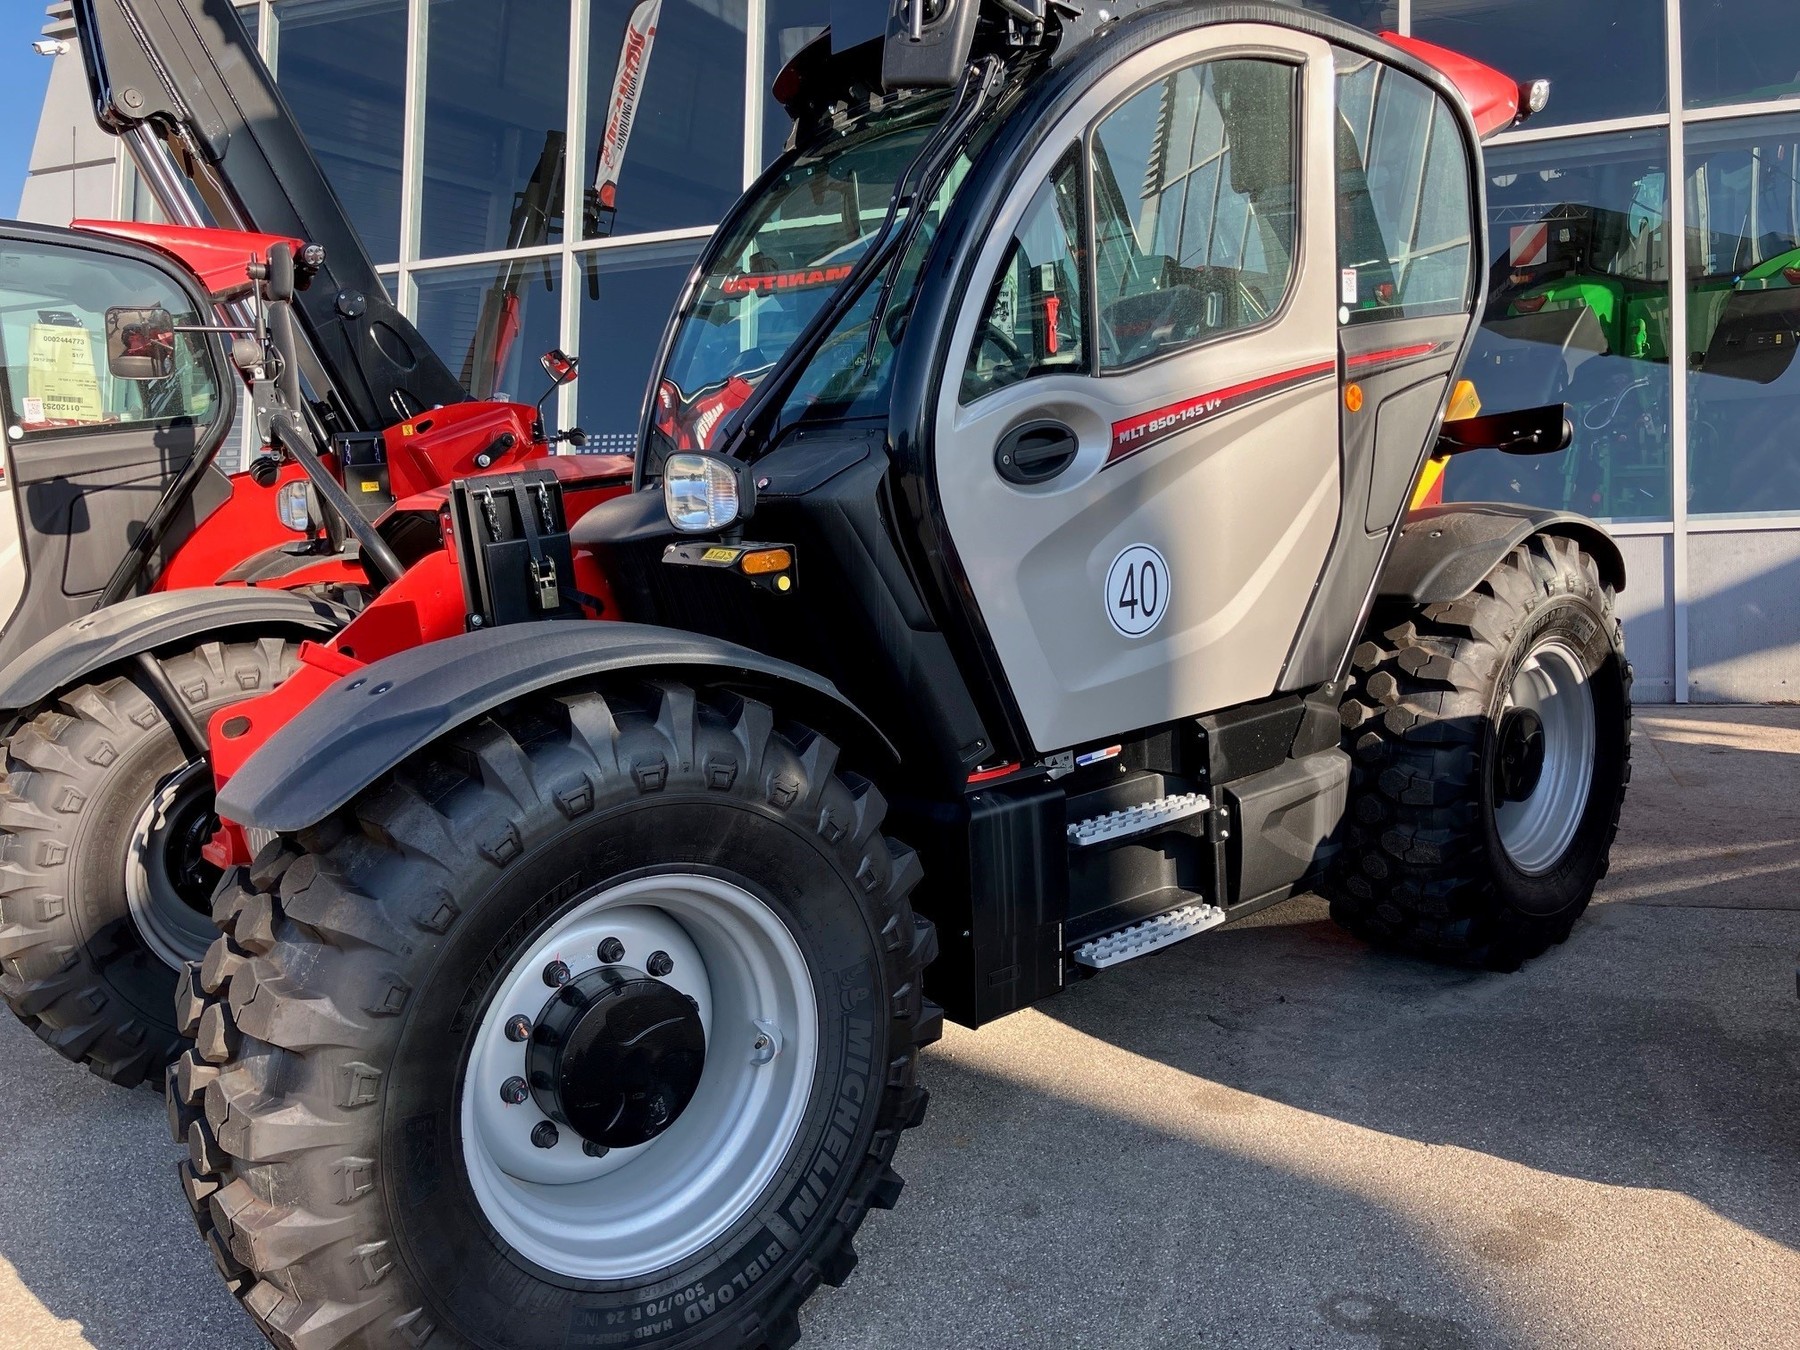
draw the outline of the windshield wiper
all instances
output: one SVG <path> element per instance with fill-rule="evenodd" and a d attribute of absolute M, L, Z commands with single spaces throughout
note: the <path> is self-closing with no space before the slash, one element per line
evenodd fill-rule
<path fill-rule="evenodd" d="M 901 246 L 912 237 L 912 229 L 894 230 L 904 203 L 908 210 L 908 225 L 921 214 L 916 203 L 933 191 L 972 131 L 978 117 L 1001 82 L 1004 67 L 997 57 L 988 56 L 969 66 L 957 88 L 952 106 L 897 180 L 884 217 L 875 234 L 875 243 L 866 251 L 719 433 L 719 455 L 733 458 L 747 447 L 758 418 L 772 402 L 786 397 L 811 360 L 820 338 L 837 324 L 862 295 L 866 281 L 901 256 Z"/>

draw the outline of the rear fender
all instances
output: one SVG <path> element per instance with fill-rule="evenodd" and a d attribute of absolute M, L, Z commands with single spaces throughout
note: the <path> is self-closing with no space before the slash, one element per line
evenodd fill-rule
<path fill-rule="evenodd" d="M 60 690 L 144 652 L 240 633 L 270 633 L 322 640 L 341 629 L 351 619 L 348 609 L 316 598 L 283 592 L 239 587 L 218 587 L 146 595 L 128 599 L 73 621 L 47 635 L 0 670 L 0 713 L 14 714 L 36 706 Z"/>
<path fill-rule="evenodd" d="M 1511 550 L 1536 533 L 1572 538 L 1596 560 L 1602 581 L 1616 591 L 1624 591 L 1626 578 L 1623 555 L 1612 537 L 1597 523 L 1573 513 L 1496 503 L 1463 503 L 1416 508 L 1407 515 L 1378 582 L 1378 597 L 1417 605 L 1452 601 L 1467 595 Z"/>
<path fill-rule="evenodd" d="M 214 723 L 215 766 L 231 757 L 221 738 L 236 730 L 239 739 L 266 737 L 220 788 L 219 814 L 239 826 L 290 833 L 319 822 L 420 749 L 510 700 L 612 673 L 669 677 L 778 697 L 806 721 L 840 740 L 852 756 L 886 765 L 898 761 L 895 750 L 873 723 L 830 683 L 812 672 L 727 642 L 677 630 L 625 623 L 548 620 L 465 634 L 397 653 L 337 677 L 304 708 L 272 732 L 255 724 L 256 704 L 239 705 Z M 268 700 L 279 705 L 284 690 L 277 690 Z"/>

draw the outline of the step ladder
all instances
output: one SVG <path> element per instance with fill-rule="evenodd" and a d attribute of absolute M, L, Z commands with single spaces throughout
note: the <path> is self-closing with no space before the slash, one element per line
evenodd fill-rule
<path fill-rule="evenodd" d="M 1109 844 L 1157 832 L 1180 820 L 1202 814 L 1211 808 L 1211 802 L 1205 793 L 1193 792 L 1166 796 L 1149 802 L 1071 823 L 1066 827 L 1070 847 L 1085 848 Z"/>
<path fill-rule="evenodd" d="M 1227 916 L 1223 909 L 1208 903 L 1202 902 L 1183 906 L 1085 942 L 1076 948 L 1072 955 L 1075 963 L 1097 970 L 1108 968 L 1164 948 L 1224 923 Z"/>

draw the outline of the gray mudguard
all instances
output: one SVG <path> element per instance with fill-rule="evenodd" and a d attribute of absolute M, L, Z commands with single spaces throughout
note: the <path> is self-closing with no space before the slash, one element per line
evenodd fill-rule
<path fill-rule="evenodd" d="M 342 806 L 414 752 L 508 700 L 586 677 L 612 672 L 699 679 L 753 689 L 781 691 L 798 712 L 892 760 L 898 755 L 879 730 L 831 684 L 810 671 L 727 642 L 685 632 L 630 623 L 552 620 L 499 627 L 427 644 L 381 660 L 338 680 L 251 756 L 219 793 L 220 815 L 242 825 L 289 832 L 314 824 Z"/>
<path fill-rule="evenodd" d="M 1447 602 L 1468 594 L 1513 548 L 1536 533 L 1573 537 L 1596 560 L 1603 582 L 1620 592 L 1626 585 L 1624 561 L 1616 542 L 1597 523 L 1573 513 L 1501 503 L 1461 503 L 1421 508 L 1408 514 L 1378 582 L 1379 597 L 1419 604 Z"/>
<path fill-rule="evenodd" d="M 237 587 L 215 587 L 159 593 L 128 599 L 73 621 L 46 635 L 0 670 L 0 713 L 29 709 L 62 688 L 115 663 L 170 644 L 242 630 L 292 633 L 327 640 L 352 618 L 349 610 L 326 601 L 288 592 Z"/>

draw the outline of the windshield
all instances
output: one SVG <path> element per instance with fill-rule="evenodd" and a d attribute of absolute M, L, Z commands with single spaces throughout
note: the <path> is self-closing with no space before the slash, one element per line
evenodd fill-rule
<path fill-rule="evenodd" d="M 763 199 L 735 223 L 678 323 L 669 358 L 657 388 L 650 433 L 664 453 L 709 449 L 719 430 L 782 355 L 869 246 L 885 218 L 895 184 L 931 132 L 947 102 L 940 94 L 861 113 L 847 128 L 793 159 L 764 189 Z M 857 309 L 872 304 L 872 293 Z"/>

